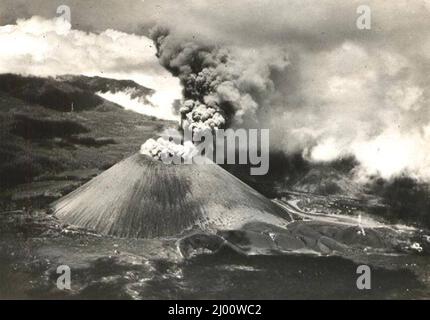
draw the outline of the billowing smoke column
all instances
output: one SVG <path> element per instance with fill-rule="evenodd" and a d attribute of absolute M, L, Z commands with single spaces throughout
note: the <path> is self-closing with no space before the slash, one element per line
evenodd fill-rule
<path fill-rule="evenodd" d="M 155 42 L 160 63 L 180 79 L 183 89 L 183 101 L 179 110 L 183 120 L 183 126 L 188 126 L 194 133 L 206 130 L 213 130 L 237 125 L 242 126 L 252 123 L 257 123 L 259 105 L 267 104 L 275 91 L 275 85 L 271 78 L 273 72 L 284 69 L 288 64 L 285 54 L 273 51 L 271 59 L 261 59 L 260 53 L 247 51 L 232 47 L 222 48 L 175 38 L 170 35 L 166 29 L 156 27 L 151 31 L 151 36 Z"/>
<path fill-rule="evenodd" d="M 210 104 L 204 104 L 198 101 L 193 100 L 189 99 L 191 100 L 186 100 L 180 108 L 179 111 L 181 115 L 182 123 L 182 127 L 186 126 L 194 133 L 198 133 L 202 131 L 208 130 L 212 131 L 224 127 L 226 123 L 224 114 L 221 110 L 216 103 Z"/>
<path fill-rule="evenodd" d="M 189 41 L 171 36 L 167 30 L 156 26 L 151 32 L 151 36 L 157 48 L 157 55 L 161 64 L 175 76 L 179 78 L 183 87 L 183 97 L 178 110 L 181 116 L 181 128 L 190 132 L 194 135 L 204 135 L 208 131 L 213 133 L 220 129 L 237 126 L 244 126 L 259 127 L 258 114 L 261 105 L 270 105 L 270 100 L 275 94 L 275 84 L 272 78 L 272 74 L 281 71 L 288 65 L 288 61 L 283 51 L 267 51 L 265 59 L 261 59 L 261 52 L 253 52 L 233 47 L 222 47 L 207 45 L 194 41 Z M 191 154 L 192 145 L 176 146 L 172 142 L 161 139 L 156 141 L 151 139 L 142 146 L 141 153 L 149 155 L 159 160 L 166 155 L 182 156 Z"/>

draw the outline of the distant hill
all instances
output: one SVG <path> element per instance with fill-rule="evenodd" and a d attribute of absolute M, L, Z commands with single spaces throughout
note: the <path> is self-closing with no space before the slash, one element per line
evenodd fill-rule
<path fill-rule="evenodd" d="M 94 76 L 96 77 L 90 77 L 79 75 L 80 76 L 73 75 L 57 76 L 56 79 L 58 80 L 67 83 L 84 90 L 94 92 L 101 92 L 103 93 L 110 92 L 114 93 L 119 92 L 124 92 L 125 91 L 130 93 L 132 99 L 137 98 L 144 100 L 144 102 L 149 103 L 147 97 L 155 93 L 155 90 L 145 87 L 131 80 L 119 80 Z"/>
<path fill-rule="evenodd" d="M 363 187 L 356 182 L 352 177 L 352 170 L 357 164 L 354 158 L 346 158 L 327 163 L 313 163 L 305 159 L 300 153 L 290 154 L 288 155 L 279 151 L 272 151 L 269 156 L 270 162 L 268 174 L 261 176 L 251 176 L 249 165 L 222 165 L 225 169 L 266 196 L 271 198 L 275 198 L 288 191 L 294 191 L 310 193 L 318 195 L 335 195 L 347 197 L 355 197 L 364 192 Z"/>
<path fill-rule="evenodd" d="M 295 191 L 311 193 L 321 195 L 339 195 L 353 198 L 363 193 L 363 187 L 353 180 L 350 175 L 324 166 L 325 167 L 319 167 L 313 168 L 296 182 L 291 188 L 291 189 Z"/>
<path fill-rule="evenodd" d="M 67 112 L 72 110 L 72 105 L 74 111 L 79 111 L 93 109 L 104 101 L 91 90 L 85 90 L 78 87 L 65 81 L 58 81 L 53 78 L 25 77 L 13 74 L 2 74 L 0 77 L 0 91 L 10 96 L 20 99 L 25 102 L 38 105 L 58 111 L 62 111 Z"/>
<path fill-rule="evenodd" d="M 97 92 L 113 92 L 126 91 L 131 94 L 131 98 L 138 98 L 148 103 L 147 97 L 153 94 L 154 90 L 142 86 L 131 80 L 120 80 L 98 77 L 92 77 L 68 75 L 62 76 L 45 78 L 29 76 L 22 76 L 14 74 L 0 74 L 0 91 L 6 93 L 11 96 L 32 104 L 37 104 L 54 110 L 67 112 L 72 110 L 76 111 L 89 110 L 103 103 L 103 99 L 97 95 Z"/>

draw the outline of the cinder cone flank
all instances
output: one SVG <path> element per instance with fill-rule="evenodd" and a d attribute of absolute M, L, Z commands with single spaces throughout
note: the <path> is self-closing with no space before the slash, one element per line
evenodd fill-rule
<path fill-rule="evenodd" d="M 55 202 L 52 206 L 54 215 L 65 223 L 92 230 L 102 234 L 121 237 L 146 238 L 178 235 L 191 228 L 198 228 L 205 231 L 236 229 L 251 221 L 259 221 L 281 225 L 286 223 L 287 214 L 278 206 L 215 164 L 167 165 L 143 155 L 136 154 L 117 164 L 68 195 Z"/>

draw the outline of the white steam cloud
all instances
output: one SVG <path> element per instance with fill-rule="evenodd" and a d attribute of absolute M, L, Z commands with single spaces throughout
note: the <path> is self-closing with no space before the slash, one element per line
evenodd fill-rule
<path fill-rule="evenodd" d="M 281 131 L 286 138 L 283 142 L 283 148 L 290 151 L 303 149 L 308 158 L 315 161 L 329 161 L 351 155 L 355 156 L 361 165 L 359 177 L 370 175 L 379 175 L 386 179 L 401 174 L 406 174 L 430 181 L 430 138 L 428 130 L 430 125 L 429 86 L 425 76 L 416 62 L 393 50 L 372 48 L 367 48 L 347 41 L 340 46 L 329 51 L 301 58 L 303 62 L 299 62 L 299 76 L 301 80 L 301 88 L 291 94 L 287 94 L 287 100 L 301 98 L 300 105 L 287 108 L 280 117 L 271 119 L 272 124 L 286 123 Z"/>
<path fill-rule="evenodd" d="M 178 165 L 180 163 L 183 161 L 186 163 L 192 163 L 194 157 L 198 154 L 198 150 L 194 144 L 190 141 L 186 141 L 182 144 L 177 143 L 169 140 L 164 137 L 161 137 L 156 140 L 152 139 L 148 139 L 145 143 L 141 145 L 140 153 L 151 157 L 156 160 L 161 161 L 165 163 L 175 163 L 176 160 Z"/>
<path fill-rule="evenodd" d="M 139 102 L 127 98 L 127 93 L 118 93 L 109 97 L 125 107 L 141 113 L 147 111 L 153 115 L 172 119 L 172 103 L 181 96 L 181 90 L 178 79 L 172 76 L 163 68 L 159 64 L 155 55 L 155 50 L 152 40 L 144 36 L 124 33 L 109 29 L 99 34 L 80 31 L 72 29 L 70 24 L 63 18 L 46 19 L 35 16 L 29 19 L 18 19 L 16 24 L 0 26 L 0 73 L 11 73 L 41 76 L 54 76 L 67 74 L 97 76 L 118 79 L 130 79 L 141 85 L 154 89 L 156 93 L 151 97 L 152 109 L 147 106 L 138 107 Z"/>
<path fill-rule="evenodd" d="M 150 96 L 145 99 L 138 97 L 134 97 L 133 90 L 124 90 L 126 91 L 110 92 L 99 92 L 96 94 L 107 100 L 122 106 L 126 109 L 130 110 L 160 119 L 175 121 L 179 122 L 180 118 L 177 114 L 174 114 L 172 106 L 164 100 L 165 98 L 163 94 L 159 92 L 156 92 Z"/>

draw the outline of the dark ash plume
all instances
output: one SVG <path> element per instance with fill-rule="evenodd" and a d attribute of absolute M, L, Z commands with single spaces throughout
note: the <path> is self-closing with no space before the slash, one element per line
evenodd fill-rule
<path fill-rule="evenodd" d="M 242 126 L 246 123 L 258 123 L 258 111 L 261 106 L 267 105 L 274 92 L 275 85 L 271 78 L 273 71 L 285 68 L 288 63 L 284 55 L 276 55 L 277 59 L 261 59 L 260 55 L 238 48 L 206 45 L 197 41 L 189 41 L 173 37 L 165 28 L 155 27 L 150 34 L 155 43 L 160 63 L 174 75 L 179 78 L 183 87 L 183 100 L 180 112 L 185 125 L 197 132 L 222 128 L 238 125 Z"/>

